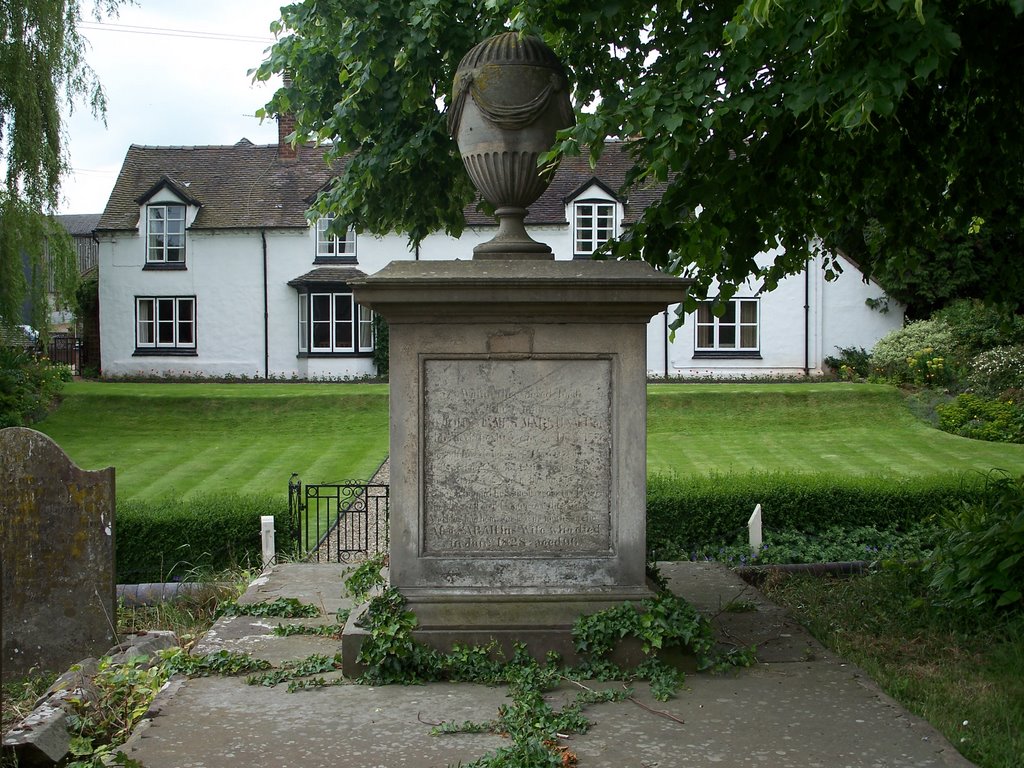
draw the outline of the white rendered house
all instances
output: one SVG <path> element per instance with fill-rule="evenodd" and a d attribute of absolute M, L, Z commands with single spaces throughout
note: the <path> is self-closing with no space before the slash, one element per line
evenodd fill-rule
<path fill-rule="evenodd" d="M 411 251 L 405 236 L 328 235 L 325 221 L 308 222 L 304 212 L 332 175 L 319 148 L 278 145 L 256 146 L 244 139 L 231 146 L 163 147 L 131 146 L 98 226 L 100 327 L 103 375 L 129 375 L 325 379 L 343 379 L 374 375 L 372 313 L 353 303 L 349 280 L 375 272 L 394 260 L 472 259 L 472 247 L 491 238 L 497 225 L 476 211 L 467 211 L 467 229 L 459 240 L 435 233 Z M 851 263 L 837 281 L 825 282 L 821 266 L 811 263 L 805 274 L 784 279 L 775 291 L 759 296 L 754 285 L 740 291 L 723 317 L 715 317 L 703 307 L 672 335 L 667 329 L 675 308 L 651 320 L 648 335 L 648 369 L 652 375 L 724 377 L 815 374 L 836 347 L 871 346 L 882 336 L 903 324 L 902 307 L 882 315 L 864 303 L 883 295 L 881 287 L 864 281 Z M 550 245 L 557 259 L 589 258 L 594 249 L 629 226 L 658 194 L 658 189 L 634 189 L 625 200 L 619 196 L 629 162 L 620 145 L 611 145 L 595 170 L 582 158 L 566 158 L 546 193 L 531 208 L 526 223 L 533 237 Z"/>

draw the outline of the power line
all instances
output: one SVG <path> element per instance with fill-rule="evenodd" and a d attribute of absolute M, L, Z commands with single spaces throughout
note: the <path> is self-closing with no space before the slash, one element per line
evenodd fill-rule
<path fill-rule="evenodd" d="M 261 43 L 266 44 L 273 43 L 275 39 L 268 37 L 262 37 L 195 30 L 188 30 L 92 22 L 80 22 L 78 26 L 84 30 L 97 31 L 106 31 L 133 34 L 141 34 L 158 36 L 247 43 Z"/>

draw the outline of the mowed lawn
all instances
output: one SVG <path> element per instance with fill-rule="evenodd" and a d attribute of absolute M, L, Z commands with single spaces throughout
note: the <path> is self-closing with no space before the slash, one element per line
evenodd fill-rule
<path fill-rule="evenodd" d="M 163 383 L 145 384 L 76 382 L 67 386 L 61 406 L 36 428 L 54 438 L 80 466 L 90 469 L 115 466 L 119 498 L 184 497 L 198 492 L 285 493 L 290 474 L 296 471 L 305 483 L 370 478 L 388 452 L 388 386 L 353 384 L 254 384 Z M 648 471 L 696 474 L 772 471 L 847 474 L 926 475 L 1003 469 L 1015 474 L 1024 474 L 1024 446 L 968 440 L 933 429 L 910 413 L 899 390 L 882 385 L 828 383 L 824 384 L 654 384 L 648 388 Z"/>
<path fill-rule="evenodd" d="M 286 495 L 290 474 L 297 471 L 304 482 L 332 482 L 347 479 L 369 479 L 388 454 L 388 389 L 386 385 L 350 384 L 253 384 L 73 382 L 66 387 L 61 405 L 35 428 L 51 436 L 79 466 L 89 469 L 115 466 L 118 497 L 148 499 L 166 496 L 184 497 L 198 492 L 275 493 Z"/>
<path fill-rule="evenodd" d="M 648 387 L 648 471 L 697 474 L 763 471 L 840 474 L 926 475 L 1003 469 L 1014 474 L 1024 473 L 1024 446 L 965 439 L 933 428 L 910 412 L 900 391 L 887 385 L 837 383 L 803 384 L 656 384 Z"/>

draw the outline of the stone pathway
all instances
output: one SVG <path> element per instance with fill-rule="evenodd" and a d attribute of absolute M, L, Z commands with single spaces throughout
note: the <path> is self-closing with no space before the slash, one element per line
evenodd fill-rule
<path fill-rule="evenodd" d="M 322 541 L 319 547 L 307 557 L 307 562 L 332 563 L 336 562 L 351 563 L 361 562 L 382 551 L 387 552 L 387 533 L 385 520 L 379 520 L 380 530 L 375 515 L 377 503 L 372 500 L 376 497 L 383 497 L 385 493 L 383 488 L 370 488 L 368 505 L 369 515 L 356 514 L 343 516 L 338 526 L 333 527 Z M 390 459 L 387 458 L 371 479 L 368 484 L 388 486 L 390 477 Z M 342 551 L 339 558 L 338 548 L 347 549 L 346 542 L 362 542 L 367 541 L 369 545 L 368 550 L 355 552 Z"/>

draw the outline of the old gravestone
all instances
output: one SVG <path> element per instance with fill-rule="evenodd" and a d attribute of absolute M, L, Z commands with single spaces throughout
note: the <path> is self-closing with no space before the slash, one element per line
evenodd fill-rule
<path fill-rule="evenodd" d="M 75 466 L 57 444 L 47 436 L 27 428 L 0 429 L 0 558 L 2 562 L 2 676 L 5 680 L 25 675 L 32 667 L 58 671 L 88 655 L 101 653 L 112 645 L 116 615 L 116 593 L 114 563 L 114 468 L 87 472 Z"/>

